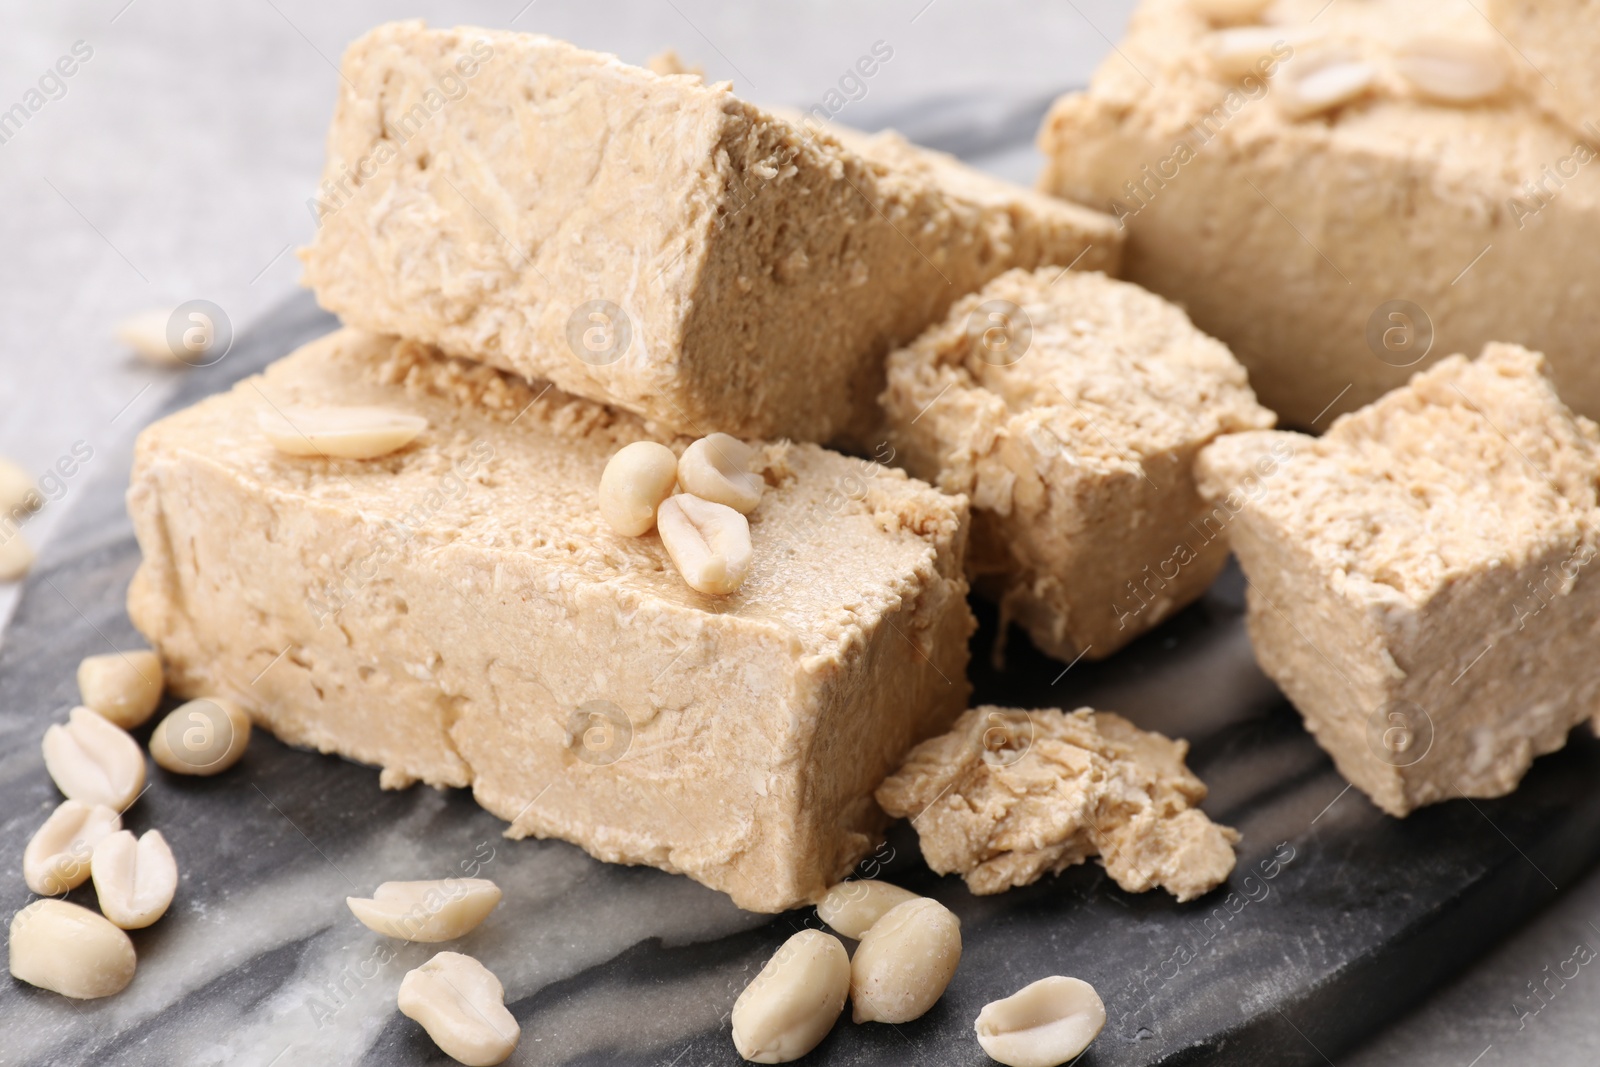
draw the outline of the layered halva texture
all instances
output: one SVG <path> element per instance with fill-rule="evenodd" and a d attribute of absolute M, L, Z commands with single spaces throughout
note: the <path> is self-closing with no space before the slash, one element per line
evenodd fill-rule
<path fill-rule="evenodd" d="M 1218 26 L 1184 0 L 1143 0 L 1126 39 L 1096 74 L 1088 91 L 1058 100 L 1040 134 L 1048 160 L 1042 187 L 1117 215 L 1129 234 L 1123 276 L 1182 304 L 1200 328 L 1226 342 L 1248 370 L 1257 395 L 1289 426 L 1327 428 L 1327 417 L 1371 402 L 1431 361 L 1507 338 L 1547 352 L 1563 399 L 1581 413 L 1600 417 L 1600 362 L 1592 358 L 1592 339 L 1600 329 L 1600 274 L 1592 268 L 1600 230 L 1600 131 L 1571 129 L 1538 103 L 1546 84 L 1466 0 L 1280 0 L 1265 7 L 1261 26 Z"/>
<path fill-rule="evenodd" d="M 768 487 L 749 521 L 755 554 L 743 589 L 721 598 L 688 590 L 655 536 L 616 536 L 600 518 L 595 490 L 610 454 L 653 431 L 633 417 L 402 341 L 347 329 L 317 341 L 234 388 L 156 424 L 141 434 L 128 502 L 145 559 L 130 590 L 130 615 L 161 654 L 176 694 L 231 698 L 282 739 L 383 767 L 383 783 L 469 786 L 484 807 L 511 822 L 508 834 L 564 837 L 606 861 L 648 864 L 690 875 L 755 911 L 777 911 L 816 898 L 872 845 L 887 821 L 870 794 L 913 744 L 946 728 L 965 706 L 967 641 L 973 626 L 961 569 L 967 505 L 894 471 L 804 445 L 760 445 L 756 460 Z M 256 427 L 259 415 L 304 405 L 378 405 L 425 417 L 429 425 L 411 447 L 367 461 L 283 456 Z"/>
<path fill-rule="evenodd" d="M 1225 437 L 1200 454 L 1200 489 L 1215 503 L 1214 522 L 1225 525 L 1248 580 L 1248 626 L 1258 661 L 1303 714 L 1308 727 L 1345 777 L 1393 815 L 1457 796 L 1492 797 L 1512 791 L 1535 757 L 1563 746 L 1571 727 L 1596 713 L 1600 691 L 1600 580 L 1594 560 L 1600 535 L 1600 430 L 1559 402 L 1541 357 L 1517 346 L 1494 344 L 1473 362 L 1453 355 L 1367 408 L 1337 420 L 1323 438 L 1268 432 Z"/>
<path fill-rule="evenodd" d="M 1067 713 L 1058 709 L 1026 710 L 983 706 L 966 711 L 947 734 L 922 743 L 877 791 L 879 802 L 892 814 L 912 817 L 925 859 L 934 872 L 961 873 L 974 894 L 995 894 L 1096 857 L 1123 890 L 1140 893 L 1161 886 L 1181 901 L 1193 900 L 1220 885 L 1234 868 L 1237 831 L 1214 823 L 1198 808 L 1207 788 L 1184 764 L 1189 744 L 1138 728 L 1117 714 L 1083 708 Z"/>
<path fill-rule="evenodd" d="M 1198 450 L 1221 434 L 1273 426 L 1273 415 L 1256 403 L 1244 371 L 1223 345 L 1194 328 L 1181 309 L 1131 284 L 1088 273 L 1047 269 L 1008 272 L 955 306 L 945 321 L 890 357 L 884 408 L 897 458 L 916 476 L 972 499 L 974 532 L 967 567 L 977 586 L 999 599 L 1005 617 L 1017 619 L 1040 649 L 1063 659 L 1106 657 L 1203 593 L 1227 559 L 1227 538 L 1199 522 L 1209 510 L 1196 491 L 1191 467 Z"/>
<path fill-rule="evenodd" d="M 1119 261 L 1120 235 L 1109 217 L 989 178 L 895 137 L 840 139 L 827 129 L 778 117 L 690 74 L 659 75 L 546 37 L 476 29 L 434 30 L 406 21 L 379 27 L 347 49 L 317 211 L 320 227 L 304 255 L 306 282 L 347 324 L 412 338 L 648 416 L 681 431 L 824 441 L 863 434 L 875 420 L 883 356 L 894 343 L 909 341 L 959 297 L 1010 267 L 1058 263 L 1111 271 Z"/>

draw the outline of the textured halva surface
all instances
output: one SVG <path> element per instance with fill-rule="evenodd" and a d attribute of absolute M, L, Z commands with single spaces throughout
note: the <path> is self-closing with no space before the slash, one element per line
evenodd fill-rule
<path fill-rule="evenodd" d="M 328 147 L 319 230 L 304 255 L 306 284 L 349 325 L 412 338 L 630 410 L 680 430 L 823 441 L 865 433 L 873 427 L 885 353 L 942 315 L 953 301 L 1009 267 L 1059 263 L 1114 271 L 1120 257 L 1120 233 L 1106 216 L 978 174 L 946 156 L 913 148 L 897 137 L 850 136 L 780 118 L 690 74 L 661 75 L 545 37 L 479 29 L 431 30 L 418 21 L 379 26 L 348 49 Z"/>
<path fill-rule="evenodd" d="M 1597 134 L 1574 132 L 1535 103 L 1543 82 L 1491 29 L 1469 0 L 1279 0 L 1265 10 L 1285 37 L 1311 32 L 1322 40 L 1295 43 L 1279 74 L 1298 62 L 1319 63 L 1336 48 L 1369 58 L 1382 69 L 1377 90 L 1325 115 L 1294 122 L 1279 107 L 1280 86 L 1271 79 L 1236 82 L 1215 73 L 1203 50 L 1212 27 L 1183 0 L 1145 0 L 1133 17 L 1127 38 L 1096 74 L 1088 91 L 1058 100 L 1041 131 L 1039 144 L 1049 160 L 1040 185 L 1054 193 L 1118 214 L 1129 234 L 1122 276 L 1184 305 L 1200 329 L 1225 341 L 1247 369 L 1258 397 L 1288 425 L 1307 429 L 1320 415 L 1354 410 L 1404 382 L 1428 361 L 1508 338 L 1548 353 L 1562 397 L 1579 412 L 1600 417 L 1600 362 L 1592 358 L 1592 339 L 1600 329 L 1600 275 L 1592 267 L 1600 229 L 1600 166 L 1594 166 Z M 1489 101 L 1466 107 L 1430 103 L 1400 80 L 1387 57 L 1412 37 L 1463 37 L 1503 50 L 1512 82 Z"/>
<path fill-rule="evenodd" d="M 1584 0 L 1485 0 L 1485 17 L 1505 37 L 1540 77 L 1545 98 L 1574 129 L 1582 131 L 1600 120 L 1600 1 Z"/>
<path fill-rule="evenodd" d="M 606 460 L 621 445 L 647 436 L 684 446 L 626 415 L 395 339 L 347 329 L 315 342 L 233 389 L 154 425 L 140 436 L 128 503 L 145 558 L 129 593 L 130 616 L 163 656 L 171 689 L 183 696 L 227 696 L 284 740 L 383 767 L 383 783 L 470 786 L 482 806 L 511 822 L 508 834 L 564 837 L 606 861 L 649 864 L 690 875 L 752 910 L 779 911 L 817 897 L 871 847 L 886 822 L 870 794 L 912 744 L 945 728 L 965 706 L 967 641 L 973 627 L 961 571 L 967 505 L 902 475 L 808 445 L 768 444 L 756 452 L 768 487 L 750 522 L 755 555 L 744 588 L 729 597 L 704 597 L 684 585 L 654 533 L 633 539 L 614 535 L 599 516 L 595 491 Z M 406 450 L 372 461 L 294 458 L 276 453 L 256 426 L 260 411 L 316 403 L 382 405 L 427 417 L 428 429 Z"/>
<path fill-rule="evenodd" d="M 925 860 L 936 873 L 961 872 L 973 893 L 991 895 L 1096 857 L 1119 886 L 1132 893 L 1160 886 L 1186 902 L 1222 884 L 1234 866 L 1238 832 L 1214 823 L 1196 807 L 1206 796 L 1206 786 L 1184 766 L 1188 743 L 1139 729 L 1117 714 L 1083 708 L 1070 713 L 1055 709 L 1030 711 L 984 706 L 966 711 L 948 733 L 916 746 L 902 767 L 877 790 L 878 801 L 890 814 L 914 818 Z"/>
<path fill-rule="evenodd" d="M 1600 431 L 1560 403 L 1541 357 L 1517 346 L 1494 344 L 1474 362 L 1453 355 L 1366 409 L 1340 418 L 1321 439 L 1271 431 L 1224 438 L 1203 451 L 1196 470 L 1248 578 L 1249 630 L 1260 666 L 1288 695 L 1345 777 L 1393 815 L 1454 796 L 1500 796 L 1514 789 L 1535 756 L 1563 747 L 1570 728 L 1595 713 L 1600 672 L 1593 648 L 1600 635 L 1600 577 L 1593 573 L 1599 527 Z"/>
<path fill-rule="evenodd" d="M 883 401 L 892 443 L 910 473 L 972 500 L 974 534 L 967 568 L 976 585 L 999 598 L 1004 616 L 1018 620 L 1042 650 L 1066 660 L 1109 655 L 1203 593 L 1227 559 L 1226 539 L 1194 523 L 1208 511 L 1195 488 L 1191 467 L 1197 451 L 1220 434 L 1272 426 L 1272 414 L 1256 403 L 1245 374 L 1226 347 L 1195 329 L 1181 310 L 1136 286 L 1094 274 L 1012 270 L 956 305 L 946 320 L 891 356 Z M 1003 355 L 983 339 L 996 324 L 986 310 L 1018 308 L 1012 349 Z"/>

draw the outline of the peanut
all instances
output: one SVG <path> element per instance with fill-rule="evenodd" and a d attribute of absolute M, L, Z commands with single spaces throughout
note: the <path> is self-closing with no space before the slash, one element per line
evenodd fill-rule
<path fill-rule="evenodd" d="M 974 1026 L 979 1044 L 991 1058 L 1010 1067 L 1058 1067 L 1079 1057 L 1097 1037 L 1107 1020 L 1104 1005 L 1092 985 L 1075 978 L 1051 976 L 1032 983 L 1007 998 L 987 1004 L 978 1015 Z"/>
<path fill-rule="evenodd" d="M 347 897 L 347 905 L 361 922 L 374 931 L 407 941 L 431 943 L 459 938 L 477 927 L 502 898 L 501 890 L 492 881 L 485 879 L 449 879 L 437 881 L 385 882 L 378 886 L 372 898 Z"/>
<path fill-rule="evenodd" d="M 11 920 L 9 935 L 9 967 L 13 976 L 31 984 L 75 999 L 91 999 L 117 994 L 131 982 L 136 968 L 136 953 L 128 935 L 105 918 L 81 906 L 54 899 L 39 899 L 18 912 Z"/>
<path fill-rule="evenodd" d="M 1395 53 L 1395 65 L 1400 74 L 1423 96 L 1436 102 L 1458 105 L 1472 104 L 1496 96 L 1505 88 L 1511 74 L 1506 53 L 1497 43 L 1486 38 L 1477 40 L 1466 37 L 1424 36 L 1407 41 Z"/>
<path fill-rule="evenodd" d="M 657 522 L 662 542 L 669 556 L 688 585 L 699 592 L 714 595 L 733 593 L 743 584 L 753 557 L 748 523 L 744 516 L 732 508 L 705 500 L 691 494 L 679 494 L 664 500 L 658 511 Z"/>
<path fill-rule="evenodd" d="M 211 776 L 230 768 L 242 757 L 251 737 L 251 723 L 247 714 L 230 700 L 202 698 L 185 703 L 168 714 L 152 733 L 149 745 L 152 756 L 157 764 L 169 772 L 197 776 Z"/>
<path fill-rule="evenodd" d="M 92 852 L 98 841 L 122 828 L 118 812 L 102 805 L 94 805 L 67 799 L 60 804 L 30 840 L 24 852 L 23 863 L 24 879 L 29 889 L 42 896 L 56 896 L 80 885 L 90 876 Z"/>
<path fill-rule="evenodd" d="M 264 411 L 259 416 L 260 429 L 278 451 L 291 456 L 310 456 L 364 460 L 388 455 L 408 445 L 428 427 L 427 418 L 388 408 L 368 406 L 293 406 Z"/>
<path fill-rule="evenodd" d="M 904 1023 L 920 1017 L 936 1003 L 953 977 L 961 956 L 960 920 L 938 902 L 923 897 L 896 905 L 875 922 L 863 935 L 851 964 L 851 992 L 854 1022 Z"/>
<path fill-rule="evenodd" d="M 440 1049 L 468 1067 L 491 1067 L 504 1061 L 514 1051 L 520 1038 L 520 1026 L 504 1005 L 504 989 L 498 979 L 475 958 L 452 952 L 441 952 L 403 977 L 398 994 L 399 1011 L 420 1023 Z"/>
<path fill-rule="evenodd" d="M 122 929 L 139 929 L 151 925 L 167 911 L 176 892 L 178 872 L 172 852 L 159 831 L 150 830 L 136 840 L 131 831 L 121 830 L 105 837 L 94 846 L 92 858 L 92 875 L 101 910 L 109 920 Z"/>
<path fill-rule="evenodd" d="M 871 880 L 854 880 L 840 883 L 830 888 L 817 906 L 818 916 L 835 930 L 847 937 L 860 939 L 873 924 L 891 909 L 907 901 L 920 899 L 916 894 L 888 883 Z"/>
<path fill-rule="evenodd" d="M 815 930 L 802 930 L 787 940 L 736 1000 L 732 1014 L 732 1035 L 737 1050 L 744 1059 L 759 1063 L 787 1063 L 807 1054 L 821 1042 L 837 1021 L 849 992 L 851 971 L 848 955 L 837 937 Z"/>
<path fill-rule="evenodd" d="M 156 653 L 146 650 L 95 655 L 82 660 L 76 673 L 82 703 L 122 729 L 133 729 L 148 720 L 159 704 L 164 684 L 162 665 Z"/>
<path fill-rule="evenodd" d="M 624 536 L 642 536 L 656 526 L 656 510 L 671 494 L 678 475 L 678 458 L 665 446 L 655 442 L 639 441 L 625 446 L 611 457 L 602 474 L 599 490 L 599 504 L 602 516 L 615 531 Z"/>
<path fill-rule="evenodd" d="M 68 724 L 52 724 L 46 731 L 42 746 L 46 769 L 63 794 L 72 799 L 105 806 L 122 813 L 138 796 L 145 781 L 145 767 L 142 750 L 129 734 L 91 709 L 82 706 L 71 709 Z"/>
<path fill-rule="evenodd" d="M 723 433 L 714 433 L 691 444 L 678 462 L 678 480 L 685 491 L 703 499 L 726 506 L 747 515 L 759 504 L 765 485 L 761 477 L 748 469 L 755 450 L 738 439 Z"/>

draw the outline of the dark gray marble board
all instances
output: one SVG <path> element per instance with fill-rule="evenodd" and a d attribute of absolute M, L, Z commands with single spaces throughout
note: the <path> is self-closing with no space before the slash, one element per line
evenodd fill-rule
<path fill-rule="evenodd" d="M 989 666 L 992 612 L 974 644 L 975 700 L 1032 707 L 1095 704 L 1193 742 L 1191 765 L 1213 788 L 1205 810 L 1245 834 L 1230 887 L 1184 906 L 1162 893 L 1123 894 L 1093 864 L 997 897 L 973 898 L 958 879 L 931 876 L 903 824 L 876 857 L 884 876 L 942 901 L 962 918 L 965 952 L 955 983 L 928 1016 L 904 1026 L 838 1024 L 810 1064 L 987 1064 L 970 1028 L 980 1005 L 1050 973 L 1089 979 L 1104 996 L 1111 1019 L 1081 1067 L 1205 1064 L 1320 1064 L 1375 1031 L 1531 915 L 1600 856 L 1600 745 L 1581 729 L 1563 752 L 1541 759 L 1513 797 L 1437 805 L 1400 822 L 1383 816 L 1338 776 L 1252 661 L 1241 624 L 1240 578 L 1232 571 L 1198 604 L 1110 661 L 1064 668 L 1015 639 L 1003 674 Z M 507 841 L 464 791 L 379 791 L 376 770 L 284 746 L 259 734 L 239 767 L 213 780 L 183 780 L 152 769 L 153 785 L 125 819 L 132 830 L 162 829 L 183 869 L 177 903 L 157 926 L 134 934 L 141 965 L 133 985 L 117 998 L 76 1004 L 7 979 L 0 982 L 0 1065 L 399 1065 L 448 1063 L 417 1026 L 393 1010 L 399 978 L 432 954 L 427 946 L 397 947 L 353 922 L 341 899 L 384 880 L 480 872 L 506 889 L 505 903 L 457 948 L 480 957 L 503 981 L 524 1036 L 511 1064 L 737 1065 L 726 1018 L 735 997 L 776 946 L 815 915 L 752 916 L 683 877 L 600 864 L 564 842 Z M 103 463 L 52 552 L 31 578 L 0 655 L 0 915 L 27 903 L 20 872 L 23 843 L 59 799 L 38 757 L 41 733 L 75 701 L 74 667 L 82 655 L 139 644 L 122 604 L 138 555 L 121 505 L 127 450 Z M 216 366 L 190 373 L 173 407 L 221 388 L 333 325 L 303 296 L 273 313 Z M 71 898 L 94 906 L 87 887 Z"/>

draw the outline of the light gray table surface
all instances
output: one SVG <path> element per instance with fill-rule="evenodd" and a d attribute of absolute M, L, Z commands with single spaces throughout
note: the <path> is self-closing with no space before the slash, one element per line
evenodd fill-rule
<path fill-rule="evenodd" d="M 317 181 L 342 46 L 378 21 L 406 17 L 546 32 L 638 62 L 669 45 L 759 102 L 809 107 L 877 40 L 894 48 L 892 59 L 837 119 L 870 130 L 931 99 L 976 97 L 1024 106 L 1084 81 L 1120 36 L 1132 5 L 1124 0 L 920 0 L 757 3 L 750 0 L 525 0 L 399 3 L 374 0 L 111 0 L 103 2 L 0 0 L 0 112 L 23 99 L 64 54 L 90 52 L 71 78 L 47 84 L 47 100 L 0 148 L 0 452 L 39 473 L 83 442 L 95 453 L 26 527 L 29 539 L 49 553 L 52 533 L 92 478 L 125 478 L 126 441 L 172 387 L 177 373 L 146 367 L 118 346 L 110 329 L 128 313 L 202 297 L 221 306 L 240 332 L 295 288 L 299 272 L 294 252 L 313 227 L 306 203 Z M 1600 949 L 1600 873 L 1570 887 L 1551 909 L 1483 961 L 1340 1064 L 1482 1067 L 1516 1063 L 1574 1065 L 1600 1063 L 1600 979 L 1588 965 L 1534 1016 L 1512 1007 L 1583 943 Z M 1030 183 L 1040 162 L 1032 150 L 1007 150 L 978 161 L 1004 177 Z M 0 876 L 20 876 L 21 841 L 6 840 Z M 0 584 L 0 622 L 11 611 L 15 591 Z"/>

